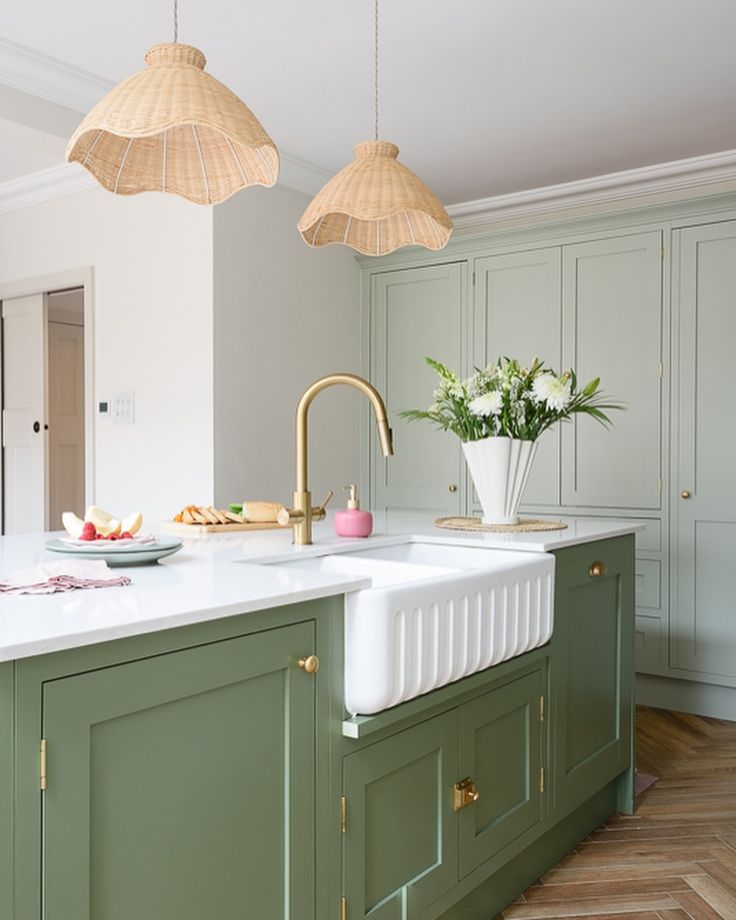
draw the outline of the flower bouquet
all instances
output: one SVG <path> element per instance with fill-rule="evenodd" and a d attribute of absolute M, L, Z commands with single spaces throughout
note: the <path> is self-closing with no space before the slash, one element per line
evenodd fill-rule
<path fill-rule="evenodd" d="M 427 420 L 444 430 L 451 431 L 460 438 L 468 465 L 483 509 L 483 522 L 491 524 L 513 524 L 518 521 L 517 512 L 535 453 L 538 438 L 548 428 L 577 414 L 587 414 L 608 428 L 611 424 L 607 411 L 624 408 L 619 404 L 606 401 L 597 377 L 581 388 L 573 370 L 558 374 L 536 357 L 527 369 L 515 359 L 503 358 L 463 380 L 443 364 L 427 357 L 426 362 L 439 375 L 440 383 L 434 393 L 434 403 L 426 410 L 408 410 L 399 414 L 410 420 Z"/>

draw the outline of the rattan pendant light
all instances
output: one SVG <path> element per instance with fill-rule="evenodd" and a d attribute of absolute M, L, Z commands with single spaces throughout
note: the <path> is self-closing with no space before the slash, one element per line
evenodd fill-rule
<path fill-rule="evenodd" d="M 378 0 L 374 0 L 374 105 L 375 139 L 357 144 L 354 149 L 355 159 L 330 180 L 313 199 L 298 223 L 298 228 L 303 238 L 310 246 L 319 247 L 335 243 L 347 245 L 364 254 L 377 256 L 384 255 L 405 246 L 416 245 L 433 250 L 441 249 L 447 244 L 453 228 L 453 223 L 441 202 L 420 179 L 397 159 L 399 150 L 395 144 L 379 140 L 378 119 L 378 55 L 379 39 Z"/>
<path fill-rule="evenodd" d="M 217 204 L 242 188 L 253 185 L 273 186 L 278 178 L 279 158 L 276 146 L 249 108 L 229 89 L 204 71 L 205 55 L 193 46 L 178 43 L 178 7 L 174 1 L 174 42 L 155 45 L 145 54 L 146 67 L 111 90 L 85 117 L 67 145 L 66 160 L 79 162 L 107 189 L 117 194 L 128 195 L 146 191 L 159 191 L 177 194 L 199 204 Z"/>

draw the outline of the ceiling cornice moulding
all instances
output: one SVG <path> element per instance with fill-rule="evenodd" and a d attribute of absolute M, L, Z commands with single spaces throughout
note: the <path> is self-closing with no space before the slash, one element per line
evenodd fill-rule
<path fill-rule="evenodd" d="M 458 230 L 480 230 L 511 219 L 556 215 L 579 208 L 634 204 L 640 199 L 655 196 L 677 195 L 687 190 L 704 190 L 717 183 L 736 182 L 736 149 L 628 170 L 590 178 L 455 204 L 447 208 Z"/>
<path fill-rule="evenodd" d="M 94 74 L 76 68 L 61 61 L 0 37 L 0 82 L 6 85 L 82 113 L 87 112 L 113 87 L 112 83 Z"/>
<path fill-rule="evenodd" d="M 91 175 L 74 164 L 66 163 L 0 184 L 0 213 L 25 207 L 94 187 L 100 187 Z"/>

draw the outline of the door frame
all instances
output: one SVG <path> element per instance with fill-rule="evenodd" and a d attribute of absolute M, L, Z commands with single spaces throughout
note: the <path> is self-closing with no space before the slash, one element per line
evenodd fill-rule
<path fill-rule="evenodd" d="M 46 295 L 51 292 L 71 288 L 81 288 L 83 292 L 84 315 L 84 405 L 85 443 L 85 505 L 94 504 L 95 482 L 95 404 L 94 377 L 94 270 L 92 265 L 51 274 L 13 281 L 0 284 L 0 302 L 8 299 L 37 294 Z M 0 487 L 0 522 L 4 520 L 3 491 Z M 0 406 L 2 406 L 2 354 L 0 350 Z M 4 480 L 4 468 L 0 466 L 0 482 Z M 2 423 L 0 415 L 0 445 L 2 442 Z"/>

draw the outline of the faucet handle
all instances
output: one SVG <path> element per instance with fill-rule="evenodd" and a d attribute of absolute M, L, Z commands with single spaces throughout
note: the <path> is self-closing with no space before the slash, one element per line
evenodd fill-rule
<path fill-rule="evenodd" d="M 312 520 L 315 521 L 322 520 L 326 515 L 326 508 L 334 494 L 332 490 L 329 490 L 322 504 L 312 508 Z"/>

